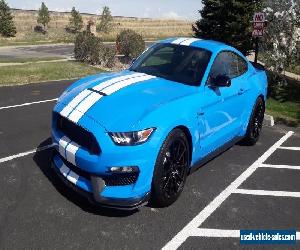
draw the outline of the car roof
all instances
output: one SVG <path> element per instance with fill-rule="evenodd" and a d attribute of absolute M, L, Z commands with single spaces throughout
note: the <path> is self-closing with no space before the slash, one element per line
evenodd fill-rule
<path fill-rule="evenodd" d="M 207 40 L 195 38 L 181 37 L 177 37 L 175 38 L 171 38 L 159 41 L 159 43 L 171 43 L 181 45 L 186 45 L 188 44 L 190 46 L 201 48 L 208 50 L 214 53 L 217 53 L 223 50 L 228 50 L 238 52 L 235 48 L 232 47 L 221 42 L 216 41 L 212 40 Z"/>

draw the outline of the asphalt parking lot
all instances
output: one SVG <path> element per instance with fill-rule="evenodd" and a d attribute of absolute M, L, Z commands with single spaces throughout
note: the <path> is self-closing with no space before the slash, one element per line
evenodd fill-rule
<path fill-rule="evenodd" d="M 59 94 L 69 85 L 70 81 L 57 82 L 0 88 L 0 239 L 0 249 L 26 248 L 64 249 L 68 248 L 113 249 L 233 249 L 247 248 L 239 244 L 239 229 L 293 229 L 300 230 L 300 130 L 283 127 L 264 127 L 260 140 L 255 147 L 236 145 L 208 163 L 189 176 L 184 192 L 178 201 L 169 208 L 160 209 L 149 206 L 130 212 L 99 208 L 93 206 L 64 185 L 50 168 L 51 143 L 50 136 L 51 111 Z M 297 244 L 292 246 L 281 246 L 271 245 L 270 249 L 282 248 L 295 249 L 300 248 L 300 234 L 297 233 Z M 250 248 L 261 248 L 257 245 Z"/>

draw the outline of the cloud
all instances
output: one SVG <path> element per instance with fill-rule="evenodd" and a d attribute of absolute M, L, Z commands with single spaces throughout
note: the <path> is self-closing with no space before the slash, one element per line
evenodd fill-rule
<path fill-rule="evenodd" d="M 183 19 L 183 17 L 179 15 L 179 14 L 174 11 L 169 11 L 171 12 L 167 12 L 162 15 L 164 17 L 162 18 L 169 19 L 174 19 L 178 20 L 179 19 Z"/>

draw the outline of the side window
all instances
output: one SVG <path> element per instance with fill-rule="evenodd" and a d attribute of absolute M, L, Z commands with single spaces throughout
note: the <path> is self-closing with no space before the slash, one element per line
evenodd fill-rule
<path fill-rule="evenodd" d="M 209 77 L 208 83 L 210 83 L 218 76 L 226 76 L 232 79 L 239 76 L 243 74 L 247 71 L 248 67 L 246 61 L 242 58 L 236 54 L 232 52 L 227 51 L 225 52 L 221 52 L 216 58 L 211 69 L 211 71 Z"/>
<path fill-rule="evenodd" d="M 230 52 L 223 52 L 219 53 L 214 62 L 211 69 L 209 77 L 208 83 L 210 83 L 218 76 L 226 76 L 232 79 L 233 78 L 237 76 L 239 74 L 238 69 L 238 62 L 237 57 L 234 53 Z"/>
<path fill-rule="evenodd" d="M 218 76 L 222 75 L 223 76 L 229 75 L 228 74 L 226 64 L 226 63 L 228 60 L 228 53 L 226 52 L 220 52 L 222 53 L 218 54 L 212 66 L 209 76 L 209 82 L 210 82 Z"/>
<path fill-rule="evenodd" d="M 241 75 L 247 72 L 248 68 L 248 66 L 245 60 L 239 56 L 238 57 L 238 61 L 239 75 Z"/>

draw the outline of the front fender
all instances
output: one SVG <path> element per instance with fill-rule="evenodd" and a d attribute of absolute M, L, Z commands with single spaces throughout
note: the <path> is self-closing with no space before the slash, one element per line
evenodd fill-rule
<path fill-rule="evenodd" d="M 198 131 L 197 106 L 193 104 L 194 96 L 189 96 L 163 105 L 144 116 L 135 127 L 135 130 L 139 130 L 152 127 L 156 127 L 156 130 L 151 141 L 158 145 L 156 155 L 158 155 L 161 146 L 170 132 L 176 127 L 183 126 L 189 130 L 191 136 L 192 142 L 192 152 L 196 151 L 196 146 L 199 142 L 200 135 L 200 131 Z M 191 104 L 187 107 L 187 103 Z M 192 161 L 193 164 L 193 158 Z"/>

